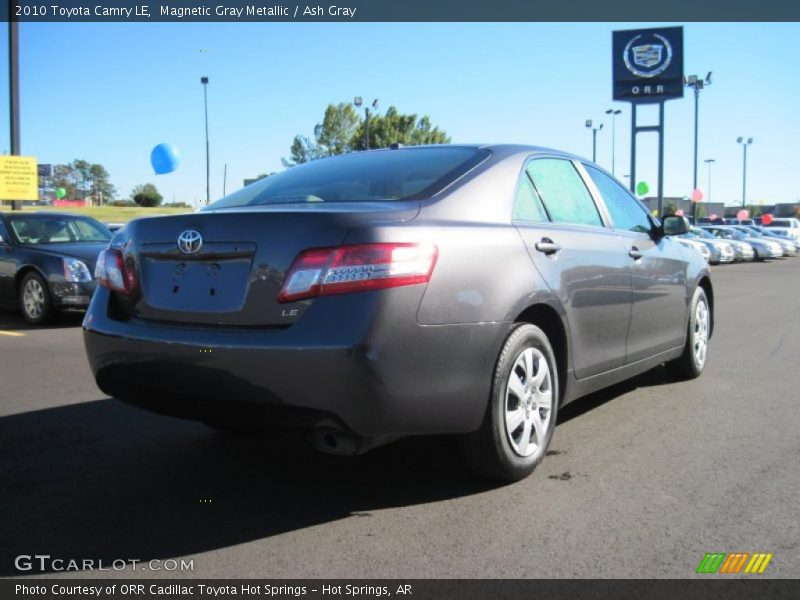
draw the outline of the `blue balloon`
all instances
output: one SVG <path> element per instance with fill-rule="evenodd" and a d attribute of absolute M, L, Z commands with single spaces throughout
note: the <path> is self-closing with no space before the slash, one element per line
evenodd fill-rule
<path fill-rule="evenodd" d="M 161 143 L 154 147 L 151 153 L 151 164 L 156 174 L 167 174 L 177 169 L 180 161 L 178 151 L 168 143 Z"/>

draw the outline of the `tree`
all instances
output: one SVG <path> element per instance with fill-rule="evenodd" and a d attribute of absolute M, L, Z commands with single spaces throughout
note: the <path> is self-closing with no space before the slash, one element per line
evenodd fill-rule
<path fill-rule="evenodd" d="M 430 119 L 427 115 L 418 120 L 417 114 L 406 115 L 401 113 L 394 107 L 390 107 L 384 115 L 371 116 L 369 126 L 369 148 L 385 148 L 395 143 L 406 145 L 439 144 L 450 143 L 450 137 L 442 130 L 437 127 L 433 127 Z M 365 122 L 361 122 L 353 140 L 354 149 L 365 150 Z"/>
<path fill-rule="evenodd" d="M 116 188 L 110 183 L 110 175 L 103 165 L 80 159 L 76 159 L 65 165 L 55 165 L 53 176 L 50 182 L 53 187 L 63 187 L 67 193 L 66 198 L 70 199 L 79 198 L 85 198 L 90 195 L 98 202 L 107 202 L 114 199 L 116 195 Z"/>
<path fill-rule="evenodd" d="M 69 165 L 54 165 L 53 172 L 53 176 L 50 182 L 53 188 L 63 188 L 66 192 L 66 198 L 74 198 L 76 191 L 74 184 L 74 179 L 72 170 Z"/>
<path fill-rule="evenodd" d="M 145 207 L 155 207 L 161 205 L 163 198 L 154 185 L 150 183 L 136 186 L 131 190 L 131 198 L 138 206 Z"/>
<path fill-rule="evenodd" d="M 701 202 L 699 202 L 695 204 L 695 217 L 699 219 L 706 216 L 706 208 L 705 203 Z"/>
<path fill-rule="evenodd" d="M 292 166 L 327 156 L 345 153 L 352 150 L 352 140 L 358 126 L 358 115 L 354 107 L 348 103 L 340 103 L 336 105 L 331 104 L 326 108 L 322 123 L 318 123 L 314 128 L 314 141 L 302 135 L 296 135 L 290 147 L 290 159 L 283 159 L 284 166 Z"/>
<path fill-rule="evenodd" d="M 366 120 L 360 120 L 355 108 L 349 103 L 340 103 L 336 105 L 331 104 L 326 108 L 323 120 L 314 127 L 314 140 L 301 135 L 296 135 L 290 147 L 290 159 L 283 159 L 284 166 L 292 166 L 327 156 L 335 155 L 366 148 L 365 139 Z M 396 143 L 407 145 L 450 143 L 450 137 L 442 130 L 432 125 L 430 118 L 426 115 L 419 119 L 416 114 L 404 115 L 394 107 L 390 107 L 384 115 L 371 115 L 369 125 L 369 148 L 384 148 Z"/>
<path fill-rule="evenodd" d="M 100 203 L 105 203 L 115 199 L 117 191 L 115 186 L 110 181 L 110 175 L 103 165 L 94 163 L 89 166 L 89 172 L 91 176 L 92 184 L 92 195 Z"/>
<path fill-rule="evenodd" d="M 357 130 L 359 119 L 356 110 L 351 103 L 341 103 L 336 106 L 329 105 L 326 109 L 322 124 L 317 125 L 314 130 L 315 139 L 321 156 L 328 156 L 341 154 L 352 150 L 353 137 Z"/>

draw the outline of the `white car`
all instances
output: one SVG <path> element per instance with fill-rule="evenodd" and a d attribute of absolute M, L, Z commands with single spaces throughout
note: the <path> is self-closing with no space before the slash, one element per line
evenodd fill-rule
<path fill-rule="evenodd" d="M 707 245 L 712 244 L 718 251 L 719 257 L 715 260 L 719 263 L 730 263 L 736 261 L 736 253 L 733 242 L 729 240 L 722 240 L 715 237 L 707 231 L 697 227 L 691 227 L 689 231 L 684 237 L 696 240 Z"/>
<path fill-rule="evenodd" d="M 783 256 L 783 249 L 780 243 L 770 241 L 765 237 L 754 237 L 737 229 L 738 226 L 723 225 L 721 226 L 714 225 L 703 228 L 711 232 L 715 237 L 725 239 L 726 241 L 737 240 L 743 242 L 747 242 L 753 249 L 756 260 L 764 260 L 770 258 L 779 258 Z"/>
<path fill-rule="evenodd" d="M 708 264 L 712 255 L 706 245 L 700 242 L 685 238 L 680 237 L 676 237 L 672 239 L 674 239 L 685 247 L 693 249 L 699 253 Z"/>
<path fill-rule="evenodd" d="M 785 218 L 773 217 L 770 224 L 764 226 L 776 231 L 783 231 L 790 237 L 795 240 L 800 241 L 800 221 L 796 218 Z"/>

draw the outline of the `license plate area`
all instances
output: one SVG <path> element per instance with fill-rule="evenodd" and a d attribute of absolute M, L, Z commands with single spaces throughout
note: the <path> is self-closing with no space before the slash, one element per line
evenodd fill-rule
<path fill-rule="evenodd" d="M 246 300 L 251 263 L 251 258 L 240 258 L 200 261 L 195 260 L 179 261 L 142 257 L 140 265 L 142 276 L 142 289 L 145 301 L 151 307 L 155 309 L 184 312 L 230 312 L 242 310 Z"/>

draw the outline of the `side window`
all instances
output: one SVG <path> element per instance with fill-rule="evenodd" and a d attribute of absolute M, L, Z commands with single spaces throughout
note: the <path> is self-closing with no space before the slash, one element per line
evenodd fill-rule
<path fill-rule="evenodd" d="M 588 173 L 598 189 L 612 217 L 615 229 L 627 230 L 642 233 L 649 233 L 653 227 L 646 213 L 620 184 L 590 165 L 584 165 Z"/>
<path fill-rule="evenodd" d="M 512 221 L 545 222 L 549 220 L 539 195 L 531 182 L 527 173 L 523 173 L 520 178 L 515 198 L 512 217 Z"/>
<path fill-rule="evenodd" d="M 0 222 L 0 238 L 2 238 L 2 241 L 6 242 L 10 242 L 9 236 L 4 223 L 1 219 Z"/>
<path fill-rule="evenodd" d="M 602 228 L 602 222 L 596 206 L 586 186 L 572 163 L 568 160 L 543 158 L 530 161 L 527 169 L 553 222 L 598 226 Z"/>

